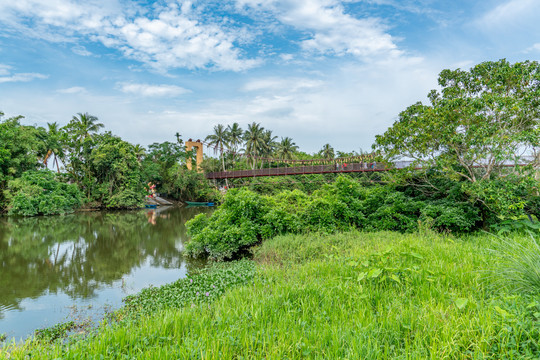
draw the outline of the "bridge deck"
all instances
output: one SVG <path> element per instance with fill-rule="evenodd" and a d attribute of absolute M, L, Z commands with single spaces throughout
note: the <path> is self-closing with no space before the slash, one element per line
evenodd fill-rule
<path fill-rule="evenodd" d="M 340 164 L 316 165 L 311 165 L 295 167 L 267 168 L 251 170 L 224 171 L 218 172 L 210 172 L 206 174 L 206 178 L 210 179 L 239 178 L 253 177 L 270 176 L 298 175 L 309 174 L 340 173 L 367 172 L 371 172 L 388 171 L 390 168 L 383 163 L 373 162 L 375 163 L 362 163 Z M 410 162 L 402 162 L 405 164 L 399 164 L 400 169 L 410 164 Z"/>

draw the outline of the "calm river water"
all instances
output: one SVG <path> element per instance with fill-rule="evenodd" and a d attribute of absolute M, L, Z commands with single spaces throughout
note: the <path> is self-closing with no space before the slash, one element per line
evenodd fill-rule
<path fill-rule="evenodd" d="M 5 333 L 9 339 L 20 339 L 31 335 L 34 329 L 51 326 L 63 321 L 89 319 L 97 322 L 106 311 L 120 307 L 122 298 L 151 285 L 158 286 L 185 277 L 191 269 L 199 267 L 204 264 L 182 257 L 183 244 L 186 238 L 185 222 L 201 212 L 208 212 L 212 209 L 201 207 L 188 208 L 169 207 L 160 209 L 126 212 L 91 212 L 60 216 L 24 218 L 0 217 L 0 335 Z"/>

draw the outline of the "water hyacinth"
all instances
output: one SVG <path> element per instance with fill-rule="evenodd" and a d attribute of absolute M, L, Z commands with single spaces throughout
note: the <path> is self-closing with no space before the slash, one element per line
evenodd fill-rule
<path fill-rule="evenodd" d="M 144 289 L 138 294 L 129 296 L 124 299 L 125 306 L 121 311 L 127 314 L 150 313 L 159 309 L 178 308 L 191 305 L 192 307 L 198 304 L 213 301 L 228 289 L 239 285 L 246 284 L 255 277 L 255 266 L 253 262 L 248 260 L 235 261 L 235 262 L 215 264 L 201 271 L 194 275 L 160 287 L 152 287 Z"/>

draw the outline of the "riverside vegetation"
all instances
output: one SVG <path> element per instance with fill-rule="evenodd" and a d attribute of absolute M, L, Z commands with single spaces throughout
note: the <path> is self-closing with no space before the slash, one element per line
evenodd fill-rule
<path fill-rule="evenodd" d="M 126 299 L 125 306 L 91 332 L 62 339 L 35 338 L 1 349 L 3 357 L 18 358 L 33 357 L 87 359 L 109 358 L 292 359 L 310 358 L 317 359 L 535 359 L 540 357 L 540 247 L 538 243 L 540 206 L 538 168 L 540 101 L 540 68 L 537 62 L 509 63 L 504 60 L 479 64 L 469 71 L 444 70 L 438 79 L 443 91 L 431 91 L 428 105 L 414 104 L 401 113 L 397 122 L 377 139 L 373 149 L 388 161 L 403 156 L 414 159 L 421 170 L 406 169 L 385 174 L 364 176 L 311 177 L 321 184 L 296 188 L 285 180 L 248 181 L 249 189 L 231 189 L 225 196 L 222 204 L 211 216 L 199 215 L 187 224 L 192 238 L 185 250 L 188 255 L 230 261 L 251 253 L 253 259 L 219 263 L 175 283 L 158 288 L 150 288 Z M 225 170 L 241 143 L 241 130 L 233 125 L 229 128 L 217 127 L 209 140 L 218 146 L 220 157 L 204 164 Z M 246 152 L 254 155 L 243 164 L 253 168 L 265 165 L 254 156 L 270 150 L 272 135 L 253 122 L 244 136 Z M 533 155 L 525 166 L 504 166 L 520 163 L 523 150 Z M 61 328 L 68 332 L 72 323 L 52 329 L 56 338 Z M 294 143 L 287 139 L 289 149 L 282 153 L 295 153 Z M 324 157 L 336 156 L 327 146 Z M 228 145 L 234 150 L 229 155 L 222 149 Z M 480 231 L 493 230 L 499 237 Z M 267 194 L 268 187 L 280 188 Z"/>
<path fill-rule="evenodd" d="M 538 278 L 518 285 L 500 275 L 509 264 L 498 259 L 516 258 L 511 249 L 487 235 L 457 237 L 424 231 L 408 234 L 389 232 L 366 233 L 352 231 L 335 234 L 283 235 L 264 242 L 254 250 L 254 260 L 227 263 L 161 288 L 150 288 L 127 300 L 126 307 L 104 326 L 82 337 L 71 337 L 66 341 L 30 340 L 21 346 L 2 349 L 5 358 L 62 358 L 66 359 L 133 358 L 184 358 L 202 359 L 243 358 L 294 359 L 307 358 L 418 359 L 531 359 L 540 357 L 540 308 Z M 511 264 L 525 277 L 535 274 L 519 260 Z M 505 240 L 530 246 L 531 239 L 515 234 Z M 538 263 L 540 256 L 537 246 L 529 254 Z"/>

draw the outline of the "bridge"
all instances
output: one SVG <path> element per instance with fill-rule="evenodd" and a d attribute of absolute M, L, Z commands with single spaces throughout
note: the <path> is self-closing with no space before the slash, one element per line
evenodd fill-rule
<path fill-rule="evenodd" d="M 249 170 L 243 170 L 212 172 L 206 173 L 206 179 L 228 179 L 273 176 L 300 175 L 338 173 L 381 172 L 406 168 L 412 165 L 414 161 L 399 161 L 391 163 L 379 162 L 372 160 L 369 162 L 365 161 L 357 162 L 350 162 L 358 157 L 351 158 L 328 160 L 301 160 L 291 161 L 294 163 L 298 162 L 302 163 L 311 162 L 326 162 L 326 164 L 266 168 Z M 500 167 L 506 167 L 525 166 L 531 164 L 536 163 L 535 167 L 538 169 L 538 160 L 533 156 L 524 156 L 519 159 L 519 163 L 508 161 L 498 165 Z M 479 164 L 472 166 L 476 168 L 486 168 L 488 165 Z"/>
<path fill-rule="evenodd" d="M 267 168 L 248 170 L 223 171 L 217 172 L 210 172 L 206 173 L 206 179 L 228 179 L 254 177 L 273 176 L 300 175 L 335 173 L 348 173 L 371 172 L 377 172 L 388 171 L 392 169 L 399 169 L 407 167 L 411 165 L 413 161 L 402 161 L 396 162 L 389 166 L 385 162 L 359 162 L 355 163 L 337 162 L 333 162 L 328 164 L 318 165 L 310 165 L 286 167 Z"/>

